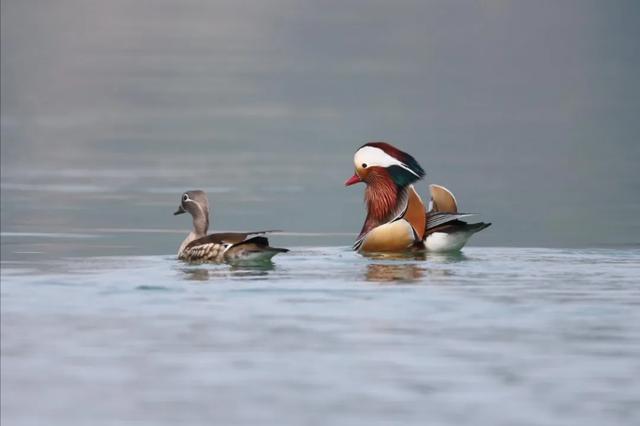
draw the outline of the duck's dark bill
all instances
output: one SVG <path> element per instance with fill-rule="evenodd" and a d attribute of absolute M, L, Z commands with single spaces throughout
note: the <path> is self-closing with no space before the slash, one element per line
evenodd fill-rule
<path fill-rule="evenodd" d="M 174 215 L 177 215 L 182 214 L 186 212 L 182 206 L 179 206 L 178 210 L 175 213 L 174 211 Z"/>

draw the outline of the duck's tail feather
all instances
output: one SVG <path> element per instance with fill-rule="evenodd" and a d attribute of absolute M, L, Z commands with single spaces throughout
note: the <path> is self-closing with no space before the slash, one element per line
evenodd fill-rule
<path fill-rule="evenodd" d="M 281 230 L 277 230 L 274 229 L 270 230 L 263 230 L 259 231 L 247 232 L 246 235 L 261 235 L 273 233 L 284 232 Z"/>
<path fill-rule="evenodd" d="M 470 223 L 465 223 L 466 227 L 465 226 L 466 231 L 467 231 L 473 234 L 483 230 L 489 227 L 493 223 L 477 222 L 479 223 L 475 223 L 469 224 Z"/>

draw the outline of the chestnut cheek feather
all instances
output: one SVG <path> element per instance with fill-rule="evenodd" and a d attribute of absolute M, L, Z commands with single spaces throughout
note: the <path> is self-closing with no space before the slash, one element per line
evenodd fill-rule
<path fill-rule="evenodd" d="M 368 207 L 369 213 L 372 217 L 378 220 L 382 220 L 393 211 L 396 205 L 398 197 L 398 190 L 394 182 L 388 174 L 384 171 L 369 173 L 367 189 L 365 193 L 365 199 Z"/>

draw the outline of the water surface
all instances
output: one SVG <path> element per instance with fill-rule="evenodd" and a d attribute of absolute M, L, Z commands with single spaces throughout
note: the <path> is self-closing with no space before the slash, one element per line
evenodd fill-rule
<path fill-rule="evenodd" d="M 261 267 L 232 267 L 225 265 L 186 265 L 172 255 L 75 257 L 33 261 L 27 258 L 2 261 L 2 420 L 8 424 L 195 424 L 468 424 L 472 425 L 635 424 L 640 420 L 640 290 L 640 249 L 568 249 L 467 248 L 463 254 L 400 258 L 365 258 L 343 247 L 294 247 L 291 253 L 276 257 L 274 264 Z"/>

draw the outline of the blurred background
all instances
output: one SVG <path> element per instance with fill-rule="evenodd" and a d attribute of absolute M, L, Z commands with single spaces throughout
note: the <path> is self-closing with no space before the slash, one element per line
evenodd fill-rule
<path fill-rule="evenodd" d="M 362 143 L 374 140 L 386 140 L 415 155 L 429 174 L 418 190 L 426 196 L 428 183 L 444 184 L 455 193 L 465 211 L 477 212 L 495 225 L 472 240 L 475 245 L 514 246 L 620 246 L 640 243 L 640 119 L 640 2 L 553 1 L 515 2 L 503 0 L 463 1 L 173 1 L 3 0 L 1 8 L 1 142 L 3 259 L 16 253 L 13 236 L 31 234 L 42 245 L 51 235 L 75 241 L 59 254 L 173 253 L 190 224 L 186 217 L 172 217 L 182 190 L 199 188 L 207 190 L 214 207 L 213 227 L 226 230 L 280 228 L 299 234 L 294 245 L 350 244 L 363 221 L 362 187 L 343 188 L 343 181 L 352 174 L 352 154 Z"/>

